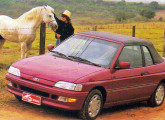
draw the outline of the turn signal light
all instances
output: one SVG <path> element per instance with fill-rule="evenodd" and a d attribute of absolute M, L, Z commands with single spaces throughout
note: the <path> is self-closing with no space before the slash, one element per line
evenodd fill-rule
<path fill-rule="evenodd" d="M 77 100 L 78 99 L 64 97 L 62 96 L 61 95 L 58 99 L 58 101 L 67 102 L 76 102 Z"/>
<path fill-rule="evenodd" d="M 73 98 L 68 98 L 68 102 L 76 102 L 78 100 Z"/>
<path fill-rule="evenodd" d="M 6 81 L 6 85 L 13 87 L 12 86 L 12 82 L 7 80 Z"/>

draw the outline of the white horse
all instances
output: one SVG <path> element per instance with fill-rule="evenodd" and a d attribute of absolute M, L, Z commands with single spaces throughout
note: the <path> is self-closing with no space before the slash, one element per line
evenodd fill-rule
<path fill-rule="evenodd" d="M 54 10 L 52 7 L 48 6 L 42 6 L 31 9 L 30 11 L 29 11 L 23 14 L 23 15 L 16 19 L 13 19 L 9 17 L 4 15 L 0 15 L 0 50 L 7 39 L 8 41 L 20 43 L 21 47 L 21 58 L 27 58 L 28 56 L 29 50 L 31 49 L 32 43 L 35 40 L 36 36 L 36 31 L 39 27 L 41 23 L 49 23 L 56 28 L 58 27 L 57 23 L 54 17 Z"/>

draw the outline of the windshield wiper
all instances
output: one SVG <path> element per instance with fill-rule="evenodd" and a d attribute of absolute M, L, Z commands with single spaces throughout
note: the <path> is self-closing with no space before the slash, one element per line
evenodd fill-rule
<path fill-rule="evenodd" d="M 81 62 L 86 63 L 92 65 L 98 66 L 101 67 L 101 65 L 97 64 L 83 58 L 75 56 L 68 56 L 68 57 L 78 61 Z"/>
<path fill-rule="evenodd" d="M 52 52 L 58 55 L 58 56 L 66 58 L 71 60 L 71 58 L 70 58 L 66 55 L 60 52 L 56 51 L 50 51 Z"/>

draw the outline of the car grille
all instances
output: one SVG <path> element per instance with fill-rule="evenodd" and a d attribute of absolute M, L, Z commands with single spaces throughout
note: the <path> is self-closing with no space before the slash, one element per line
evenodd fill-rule
<path fill-rule="evenodd" d="M 20 85 L 20 89 L 26 92 L 32 93 L 38 95 L 45 97 L 49 97 L 49 93 L 44 92 L 32 89 L 24 86 Z"/>
<path fill-rule="evenodd" d="M 17 84 L 13 82 L 12 83 L 14 88 L 22 90 L 22 91 L 27 92 L 38 95 L 39 96 L 50 98 L 56 100 L 58 99 L 58 96 L 56 95 L 45 92 L 37 90 L 27 87 Z"/>

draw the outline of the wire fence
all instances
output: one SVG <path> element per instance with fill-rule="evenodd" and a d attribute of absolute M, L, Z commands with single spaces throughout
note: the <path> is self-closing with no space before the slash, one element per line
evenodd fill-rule
<path fill-rule="evenodd" d="M 153 43 L 156 49 L 159 53 L 162 57 L 163 56 L 164 50 L 163 50 L 164 48 L 163 47 L 165 35 L 165 22 L 159 22 L 155 23 L 146 23 L 128 24 L 112 24 L 106 25 L 88 26 L 83 27 L 79 26 L 76 26 L 75 28 L 77 33 L 78 32 L 90 30 L 93 30 L 109 32 L 113 33 L 122 34 L 126 35 L 140 38 L 148 40 Z"/>
<path fill-rule="evenodd" d="M 96 25 L 78 26 L 74 26 L 75 30 L 75 33 L 83 31 L 94 31 L 92 30 L 98 31 L 102 31 L 114 33 L 127 35 L 130 36 L 136 37 L 148 40 L 153 43 L 156 49 L 162 57 L 164 52 L 163 47 L 165 34 L 165 22 L 152 22 L 150 23 L 141 23 L 123 24 L 118 24 L 100 25 Z M 48 34 L 45 36 L 52 36 L 53 40 L 55 40 L 54 35 L 54 33 L 50 31 L 48 32 L 47 30 L 46 34 Z"/>
<path fill-rule="evenodd" d="M 165 39 L 164 41 L 165 35 L 165 22 L 157 22 L 153 23 L 141 23 L 123 24 L 118 24 L 100 25 L 94 25 L 78 26 L 74 26 L 75 30 L 75 33 L 83 31 L 94 31 L 92 30 L 98 31 L 102 31 L 114 33 L 127 35 L 132 36 L 133 36 L 144 39 L 148 40 L 153 43 L 156 49 L 159 53 L 162 57 L 163 56 L 164 50 L 163 51 L 164 44 L 163 46 Z M 56 44 L 55 43 L 55 34 L 48 25 L 46 27 L 45 37 L 46 45 L 50 43 Z M 37 34 L 36 41 L 38 41 L 38 43 L 41 39 L 40 30 L 37 30 Z M 31 29 L 29 28 L 19 28 L 22 30 Z M 22 35 L 31 35 L 26 33 Z M 11 32 L 7 34 L 9 35 L 13 33 Z M 14 28 L 13 31 L 15 30 Z M 3 30 L 5 30 L 4 28 Z M 1 29 L 0 31 L 2 31 Z M 12 31 L 11 29 L 10 31 Z"/>

